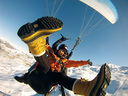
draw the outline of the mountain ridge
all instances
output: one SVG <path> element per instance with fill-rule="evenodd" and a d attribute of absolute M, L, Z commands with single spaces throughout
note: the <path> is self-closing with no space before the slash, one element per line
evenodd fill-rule
<path fill-rule="evenodd" d="M 0 90 L 2 93 L 0 94 L 8 94 L 12 96 L 40 96 L 40 95 L 33 91 L 29 86 L 22 83 L 18 83 L 13 77 L 17 75 L 21 75 L 27 72 L 28 68 L 35 62 L 34 57 L 18 50 L 10 44 L 5 40 L 4 42 L 4 40 L 0 38 L 0 63 L 1 61 L 0 67 L 1 71 L 0 69 Z M 107 90 L 107 92 L 108 92 L 106 96 L 127 96 L 128 88 L 128 78 L 127 80 L 128 74 L 128 67 L 126 66 L 119 66 L 109 63 L 111 64 L 108 64 L 111 70 L 112 76 L 111 84 L 110 85 Z M 81 77 L 85 78 L 89 80 L 92 80 L 98 73 L 100 69 L 101 65 L 94 65 L 92 66 L 82 66 L 75 68 L 73 67 L 68 69 L 68 76 L 73 77 L 71 78 L 76 78 L 80 79 Z M 61 93 L 57 91 L 53 94 L 50 95 L 52 96 L 59 96 Z M 70 96 L 75 96 L 72 91 L 66 90 Z"/>

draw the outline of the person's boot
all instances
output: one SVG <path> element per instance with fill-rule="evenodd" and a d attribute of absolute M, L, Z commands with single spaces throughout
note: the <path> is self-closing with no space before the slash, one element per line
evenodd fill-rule
<path fill-rule="evenodd" d="M 82 80 L 76 80 L 73 86 L 73 90 L 75 94 L 77 94 L 87 96 L 105 96 L 106 92 L 106 90 L 111 81 L 111 74 L 109 66 L 106 64 L 104 64 L 101 68 L 99 74 L 91 81 L 89 81 L 81 79 Z"/>
<path fill-rule="evenodd" d="M 21 39 L 23 41 L 28 45 L 29 49 L 30 52 L 35 56 L 40 56 L 45 53 L 46 47 L 46 43 L 45 38 L 51 35 L 51 34 L 56 32 L 62 29 L 63 25 L 64 25 L 62 21 L 56 18 L 50 17 L 43 17 L 39 19 L 32 23 L 28 23 L 24 25 L 19 29 L 17 35 L 18 33 L 18 35 Z"/>
<path fill-rule="evenodd" d="M 27 77 L 29 73 L 25 73 L 24 75 L 20 77 L 18 76 L 13 77 L 16 78 L 14 79 L 21 83 L 23 83 L 27 84 Z"/>

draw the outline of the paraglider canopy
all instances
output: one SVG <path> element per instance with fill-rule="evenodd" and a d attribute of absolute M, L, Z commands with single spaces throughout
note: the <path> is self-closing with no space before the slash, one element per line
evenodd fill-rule
<path fill-rule="evenodd" d="M 118 20 L 118 15 L 117 11 L 115 7 L 111 1 L 112 0 L 78 0 L 86 4 L 91 7 L 97 11 L 101 14 L 108 20 L 113 24 Z"/>

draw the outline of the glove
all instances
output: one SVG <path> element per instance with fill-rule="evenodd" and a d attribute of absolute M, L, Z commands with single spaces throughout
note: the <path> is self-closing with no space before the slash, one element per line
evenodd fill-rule
<path fill-rule="evenodd" d="M 63 41 L 71 39 L 71 38 L 64 37 L 61 33 L 60 35 L 62 36 L 61 40 Z"/>
<path fill-rule="evenodd" d="M 88 63 L 91 67 L 93 64 L 90 60 L 89 58 Z"/>

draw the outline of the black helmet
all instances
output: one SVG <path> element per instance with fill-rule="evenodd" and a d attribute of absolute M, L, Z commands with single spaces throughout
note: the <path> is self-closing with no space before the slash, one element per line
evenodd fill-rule
<path fill-rule="evenodd" d="M 63 44 L 62 43 L 59 47 L 59 51 L 61 48 L 67 56 L 68 54 L 68 49 L 67 45 Z"/>

